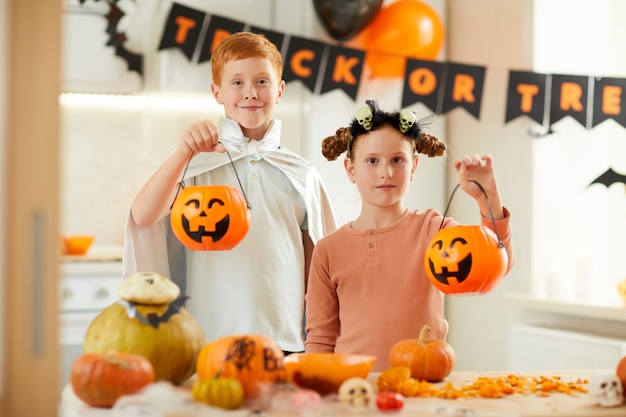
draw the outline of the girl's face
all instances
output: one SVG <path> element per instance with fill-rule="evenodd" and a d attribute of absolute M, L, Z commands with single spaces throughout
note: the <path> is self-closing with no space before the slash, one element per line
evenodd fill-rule
<path fill-rule="evenodd" d="M 221 85 L 212 84 L 211 88 L 216 101 L 224 106 L 225 116 L 239 123 L 245 136 L 251 139 L 262 139 L 266 132 L 274 115 L 275 106 L 283 95 L 285 84 L 283 80 L 278 80 L 273 67 L 268 59 L 262 58 L 248 58 L 226 62 L 224 67 Z"/>
<path fill-rule="evenodd" d="M 386 125 L 357 138 L 353 145 L 352 152 L 352 159 L 347 158 L 343 161 L 349 178 L 354 179 L 359 191 L 363 204 L 378 207 L 387 207 L 402 204 L 402 198 L 408 187 L 417 166 L 417 157 L 414 153 L 411 141 L 402 135 L 398 130 L 391 126 Z"/>

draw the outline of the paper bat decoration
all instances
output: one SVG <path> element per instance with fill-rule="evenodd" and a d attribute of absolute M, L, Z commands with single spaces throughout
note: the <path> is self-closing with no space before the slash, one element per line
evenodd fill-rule
<path fill-rule="evenodd" d="M 166 323 L 170 317 L 180 312 L 181 307 L 183 307 L 186 301 L 190 297 L 186 296 L 181 296 L 170 303 L 167 310 L 163 314 L 159 316 L 155 314 L 149 314 L 146 316 L 143 315 L 136 309 L 135 304 L 126 300 L 117 301 L 125 307 L 130 318 L 138 318 L 143 324 L 148 324 L 157 329 L 160 323 Z"/>
<path fill-rule="evenodd" d="M 622 183 L 626 186 L 626 175 L 618 173 L 611 168 L 609 169 L 592 181 L 589 185 L 590 186 L 596 183 L 602 184 L 608 187 L 615 183 Z"/>
<path fill-rule="evenodd" d="M 116 55 L 126 60 L 129 71 L 136 71 L 141 75 L 143 75 L 143 56 L 140 54 L 136 54 L 126 49 L 124 43 L 126 40 L 126 36 L 123 32 L 118 34 L 117 30 L 117 26 L 124 13 L 116 4 L 114 0 L 108 0 L 110 9 L 106 16 L 108 23 L 106 31 L 109 36 L 106 46 L 114 46 Z"/>

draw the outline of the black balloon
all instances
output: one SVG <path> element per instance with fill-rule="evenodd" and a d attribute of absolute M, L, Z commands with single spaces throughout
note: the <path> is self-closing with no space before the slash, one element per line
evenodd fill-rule
<path fill-rule="evenodd" d="M 313 0 L 315 10 L 323 26 L 330 36 L 337 40 L 344 41 L 353 37 L 369 24 L 376 15 L 382 6 L 383 0 Z"/>

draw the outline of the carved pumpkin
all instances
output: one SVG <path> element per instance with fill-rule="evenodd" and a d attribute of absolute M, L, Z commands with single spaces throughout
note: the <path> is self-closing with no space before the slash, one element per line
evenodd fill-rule
<path fill-rule="evenodd" d="M 284 364 L 284 353 L 271 339 L 263 335 L 253 334 L 249 335 L 241 335 L 227 336 L 208 343 L 202 349 L 197 358 L 196 369 L 199 379 L 209 380 L 219 374 L 224 377 L 234 377 L 242 383 L 246 399 L 259 397 L 274 384 L 286 382 L 287 376 Z"/>
<path fill-rule="evenodd" d="M 230 186 L 188 186 L 181 190 L 172 207 L 170 215 L 170 222 L 174 235 L 188 248 L 192 250 L 229 250 L 237 246 L 246 235 L 250 226 L 250 213 L 244 196 L 237 188 Z"/>
<path fill-rule="evenodd" d="M 446 294 L 484 294 L 494 289 L 506 274 L 508 259 L 506 251 L 492 230 L 483 226 L 455 226 L 440 230 L 431 240 L 427 249 L 424 261 L 427 277 L 440 290 Z"/>
<path fill-rule="evenodd" d="M 455 360 L 455 353 L 451 346 L 444 341 L 427 338 L 431 328 L 427 325 L 423 325 L 418 338 L 401 340 L 394 345 L 390 351 L 389 360 L 391 367 L 409 367 L 412 378 L 432 382 L 437 382 L 442 380 L 449 375 L 454 366 Z"/>
<path fill-rule="evenodd" d="M 83 343 L 83 352 L 90 353 L 116 351 L 142 355 L 152 363 L 156 380 L 166 380 L 178 386 L 194 374 L 197 355 L 206 342 L 202 328 L 183 305 L 184 298 L 177 298 L 180 291 L 177 285 L 167 278 L 155 273 L 137 273 L 126 278 L 118 287 L 118 293 L 122 299 L 106 308 L 96 316 L 87 329 Z"/>
<path fill-rule="evenodd" d="M 110 353 L 94 353 L 82 354 L 73 362 L 70 372 L 70 384 L 76 396 L 89 405 L 96 407 L 112 407 L 121 396 L 135 393 L 154 381 L 155 375 L 151 364 L 144 356 L 118 352 Z"/>

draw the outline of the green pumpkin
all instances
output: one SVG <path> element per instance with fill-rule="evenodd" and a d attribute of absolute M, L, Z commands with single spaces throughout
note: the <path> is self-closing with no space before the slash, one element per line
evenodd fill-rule
<path fill-rule="evenodd" d="M 155 371 L 155 379 L 168 381 L 179 386 L 195 373 L 196 357 L 206 342 L 202 329 L 194 318 L 182 304 L 184 299 L 177 299 L 158 304 L 142 304 L 140 298 L 154 299 L 154 292 L 160 290 L 149 287 L 150 293 L 146 293 L 144 288 L 134 287 L 130 292 L 126 291 L 119 302 L 114 303 L 99 313 L 89 325 L 83 343 L 83 353 L 92 353 L 116 351 L 142 355 L 150 361 Z M 141 285 L 159 285 L 158 279 L 164 278 L 151 273 L 142 273 L 127 278 L 147 281 Z M 129 287 L 125 281 L 121 286 Z"/>

